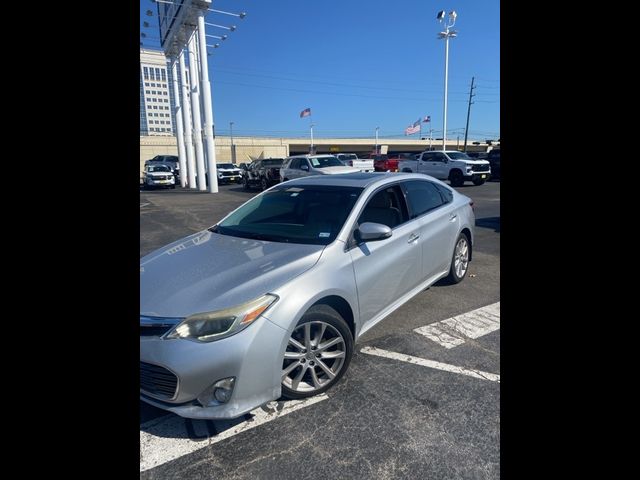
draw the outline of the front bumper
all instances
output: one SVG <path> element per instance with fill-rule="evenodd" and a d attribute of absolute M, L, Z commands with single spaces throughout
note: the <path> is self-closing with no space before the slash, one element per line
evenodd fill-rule
<path fill-rule="evenodd" d="M 239 182 L 242 180 L 242 176 L 239 174 L 235 176 L 232 176 L 218 177 L 218 181 L 221 183 Z"/>
<path fill-rule="evenodd" d="M 485 171 L 487 172 L 473 172 L 465 174 L 464 177 L 465 180 L 480 180 L 478 179 L 488 180 L 491 176 L 491 172 L 489 171 Z"/>
<path fill-rule="evenodd" d="M 281 378 L 282 356 L 288 340 L 287 332 L 264 317 L 260 317 L 250 326 L 236 335 L 210 343 L 199 343 L 194 341 L 179 339 L 164 340 L 158 337 L 140 337 L 140 361 L 166 368 L 178 377 L 177 392 L 173 399 L 157 398 L 141 389 L 140 399 L 159 408 L 173 412 L 183 417 L 197 419 L 229 419 L 238 417 L 269 401 L 277 399 L 281 394 Z M 227 403 L 203 408 L 196 398 L 215 382 L 228 377 L 237 377 L 231 399 Z"/>

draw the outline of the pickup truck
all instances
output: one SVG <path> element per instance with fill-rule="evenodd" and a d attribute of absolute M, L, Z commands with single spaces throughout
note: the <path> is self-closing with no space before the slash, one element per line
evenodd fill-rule
<path fill-rule="evenodd" d="M 370 153 L 369 158 L 373 160 L 374 164 L 374 170 L 378 172 L 386 172 L 388 171 L 392 172 L 396 172 L 398 167 L 398 158 L 389 158 L 388 154 L 380 154 Z"/>
<path fill-rule="evenodd" d="M 491 175 L 490 163 L 485 160 L 474 160 L 462 152 L 456 151 L 427 151 L 420 153 L 416 160 L 406 160 L 400 161 L 398 167 L 401 172 L 423 173 L 441 180 L 449 180 L 452 186 L 457 187 L 462 186 L 465 181 L 471 181 L 476 185 L 482 185 Z"/>
<path fill-rule="evenodd" d="M 500 148 L 495 148 L 488 152 L 486 160 L 490 162 L 493 177 L 499 179 L 500 177 Z"/>
<path fill-rule="evenodd" d="M 364 172 L 374 172 L 374 161 L 371 159 L 362 159 L 358 158 L 356 154 L 350 153 L 337 153 L 339 154 L 332 154 L 341 161 L 345 166 L 349 166 L 357 168 Z"/>
<path fill-rule="evenodd" d="M 273 185 L 279 183 L 280 179 L 280 169 L 282 166 L 284 159 L 282 158 L 269 158 L 265 159 L 259 159 L 255 160 L 247 166 L 245 166 L 242 177 L 243 186 L 245 190 L 249 190 L 252 187 L 258 187 L 262 190 L 266 190 Z"/>

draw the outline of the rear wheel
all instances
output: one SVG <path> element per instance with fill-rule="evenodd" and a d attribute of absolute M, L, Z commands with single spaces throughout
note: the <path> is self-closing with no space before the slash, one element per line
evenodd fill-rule
<path fill-rule="evenodd" d="M 449 179 L 450 179 L 450 182 L 453 187 L 459 187 L 463 185 L 464 183 L 464 179 L 463 175 L 461 171 L 456 169 L 456 170 L 451 171 Z"/>
<path fill-rule="evenodd" d="M 263 191 L 267 189 L 268 189 L 268 183 L 266 179 L 266 178 L 263 177 L 261 180 L 261 187 Z"/>
<path fill-rule="evenodd" d="M 470 255 L 470 245 L 468 237 L 463 233 L 461 233 L 456 242 L 450 268 L 449 274 L 446 278 L 447 281 L 455 284 L 461 282 L 467 274 Z"/>
<path fill-rule="evenodd" d="M 285 351 L 282 367 L 282 396 L 291 399 L 298 399 L 310 397 L 326 391 L 340 379 L 347 369 L 353 354 L 353 338 L 350 330 L 344 319 L 331 307 L 324 305 L 317 305 L 310 308 L 304 315 L 292 333 Z"/>

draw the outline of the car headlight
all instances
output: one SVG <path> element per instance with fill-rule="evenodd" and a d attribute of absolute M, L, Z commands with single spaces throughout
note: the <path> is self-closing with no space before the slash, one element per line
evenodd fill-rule
<path fill-rule="evenodd" d="M 164 338 L 171 339 L 181 338 L 201 342 L 212 342 L 236 334 L 251 324 L 277 300 L 276 296 L 267 294 L 247 303 L 228 309 L 191 315 L 185 319 L 171 332 Z"/>

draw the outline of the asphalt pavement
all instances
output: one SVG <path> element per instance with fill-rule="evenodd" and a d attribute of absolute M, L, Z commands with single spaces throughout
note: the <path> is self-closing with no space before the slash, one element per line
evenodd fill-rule
<path fill-rule="evenodd" d="M 499 317 L 500 287 L 500 182 L 489 182 L 481 186 L 468 185 L 457 189 L 474 200 L 476 223 L 474 252 L 467 278 L 458 285 L 437 284 L 425 290 L 366 333 L 357 343 L 356 353 L 344 378 L 324 395 L 309 402 L 274 402 L 232 422 L 190 421 L 140 402 L 141 478 L 162 478 L 289 479 L 360 478 L 499 479 L 500 453 L 500 342 Z M 224 185 L 216 195 L 185 190 L 140 191 L 140 256 L 175 240 L 208 227 L 258 192 L 245 192 L 240 185 Z M 465 334 L 454 346 L 441 341 L 444 336 L 425 336 L 424 331 L 444 332 L 453 325 Z M 428 330 L 414 331 L 428 325 Z"/>

